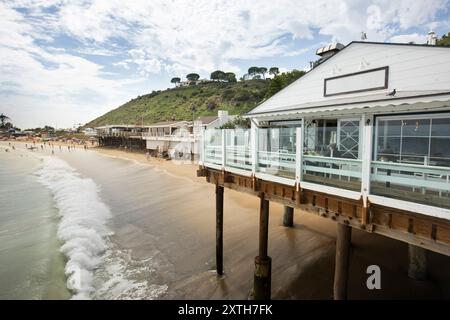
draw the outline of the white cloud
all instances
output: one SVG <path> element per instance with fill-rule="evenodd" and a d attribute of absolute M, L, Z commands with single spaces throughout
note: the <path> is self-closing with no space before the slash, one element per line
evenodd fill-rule
<path fill-rule="evenodd" d="M 411 43 L 422 44 L 426 43 L 426 35 L 424 34 L 413 33 L 411 34 L 407 34 L 397 35 L 390 38 L 390 42 L 397 43 Z"/>
<path fill-rule="evenodd" d="M 196 72 L 206 77 L 216 68 L 243 74 L 239 62 L 263 61 L 267 58 L 300 56 L 317 45 L 302 48 L 298 43 L 314 40 L 317 34 L 323 37 L 315 42 L 319 46 L 323 40 L 334 40 L 346 43 L 352 40 L 359 40 L 361 31 L 365 31 L 369 41 L 422 41 L 421 30 L 424 36 L 430 27 L 449 26 L 449 0 L 345 0 L 277 0 L 260 0 L 252 2 L 244 0 L 172 0 L 136 0 L 128 2 L 117 0 L 48 0 L 0 0 L 0 83 L 13 83 L 0 92 L 0 101 L 12 107 L 18 103 L 39 106 L 57 105 L 61 110 L 88 110 L 87 105 L 97 111 L 79 117 L 87 120 L 92 114 L 120 104 L 126 98 L 132 98 L 139 86 L 130 89 L 129 81 L 136 81 L 144 88 L 143 78 L 153 79 L 162 74 L 182 76 L 189 72 Z M 125 79 L 105 71 L 108 65 L 128 73 L 137 68 L 136 79 Z M 62 36 L 76 44 L 71 47 L 57 41 Z M 437 12 L 445 15 L 444 20 L 438 19 Z M 103 63 L 99 59 L 116 58 Z M 16 8 L 26 8 L 26 13 L 20 12 Z"/>

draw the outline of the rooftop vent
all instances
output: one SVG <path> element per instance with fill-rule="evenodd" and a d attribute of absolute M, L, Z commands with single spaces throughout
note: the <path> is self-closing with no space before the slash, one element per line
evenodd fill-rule
<path fill-rule="evenodd" d="M 330 57 L 336 53 L 341 50 L 345 47 L 343 44 L 339 43 L 332 43 L 316 50 L 316 54 L 320 56 L 321 56 L 321 60 L 326 59 Z"/>
<path fill-rule="evenodd" d="M 429 33 L 428 31 L 427 40 L 427 44 L 430 45 L 436 45 L 437 43 L 437 37 L 435 32 L 434 31 L 430 31 Z"/>

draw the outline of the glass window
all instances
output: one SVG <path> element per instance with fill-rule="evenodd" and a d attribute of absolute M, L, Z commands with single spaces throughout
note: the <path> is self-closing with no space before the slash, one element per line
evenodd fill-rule
<path fill-rule="evenodd" d="M 438 166 L 450 166 L 450 117 L 443 118 L 440 114 L 430 114 L 428 118 L 401 119 L 400 115 L 398 119 L 387 120 L 380 118 L 377 123 L 377 135 L 376 156 L 375 160 L 380 161 L 387 161 Z"/>
<path fill-rule="evenodd" d="M 304 153 L 308 155 L 328 156 L 337 156 L 337 120 L 327 120 L 322 119 L 318 120 L 313 120 L 307 121 L 306 127 L 305 138 L 305 148 Z"/>
<path fill-rule="evenodd" d="M 428 137 L 430 134 L 430 119 L 411 119 L 406 120 L 403 120 L 402 123 L 403 128 L 402 129 L 402 136 L 421 136 Z"/>
<path fill-rule="evenodd" d="M 434 136 L 441 136 L 450 137 L 450 118 L 443 118 L 439 119 L 432 119 L 432 126 L 431 135 Z"/>
<path fill-rule="evenodd" d="M 432 137 L 430 143 L 430 165 L 443 166 L 450 167 L 450 137 Z"/>
<path fill-rule="evenodd" d="M 353 120 L 321 119 L 306 121 L 304 144 L 304 153 L 305 155 L 341 158 L 348 158 L 357 159 L 359 156 L 359 140 L 360 120 Z"/>
<path fill-rule="evenodd" d="M 378 132 L 379 136 L 398 137 L 401 135 L 401 120 L 384 120 L 380 119 L 378 122 Z"/>
<path fill-rule="evenodd" d="M 342 158 L 348 158 L 357 159 L 359 151 L 359 144 L 360 120 L 339 120 L 339 139 L 338 148 L 339 154 L 335 156 L 338 156 Z"/>

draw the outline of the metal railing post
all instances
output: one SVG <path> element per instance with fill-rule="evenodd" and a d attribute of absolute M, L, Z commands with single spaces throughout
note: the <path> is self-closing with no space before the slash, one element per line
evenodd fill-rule
<path fill-rule="evenodd" d="M 361 191 L 363 198 L 364 207 L 367 207 L 367 199 L 370 192 L 370 174 L 371 170 L 372 148 L 372 144 L 373 124 L 373 116 L 369 115 L 363 114 L 361 119 L 362 133 L 362 139 L 359 140 L 362 141 L 362 155 L 361 157 L 362 161 L 361 184 Z"/>
<path fill-rule="evenodd" d="M 303 126 L 299 128 L 297 126 L 296 131 L 296 158 L 295 175 L 295 179 L 297 184 L 300 183 L 302 176 L 302 163 L 303 137 L 302 130 Z"/>
<path fill-rule="evenodd" d="M 258 129 L 256 125 L 252 122 L 251 127 L 251 146 L 252 166 L 252 174 L 255 175 L 257 170 L 258 154 Z"/>
<path fill-rule="evenodd" d="M 221 131 L 222 137 L 222 167 L 223 171 L 225 169 L 226 161 L 226 129 L 222 129 Z"/>

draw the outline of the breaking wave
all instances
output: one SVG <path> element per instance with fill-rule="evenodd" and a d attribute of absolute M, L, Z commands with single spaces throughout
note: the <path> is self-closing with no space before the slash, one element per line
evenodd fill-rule
<path fill-rule="evenodd" d="M 57 236 L 63 243 L 61 251 L 67 258 L 65 273 L 67 277 L 67 286 L 73 293 L 72 299 L 90 299 L 95 291 L 94 284 L 94 272 L 102 260 L 102 256 L 107 247 L 107 237 L 112 234 L 107 226 L 107 222 L 111 215 L 108 206 L 99 198 L 99 187 L 92 179 L 84 178 L 63 160 L 52 157 L 44 157 L 41 169 L 36 172 L 39 182 L 51 190 L 61 219 L 58 228 Z"/>

